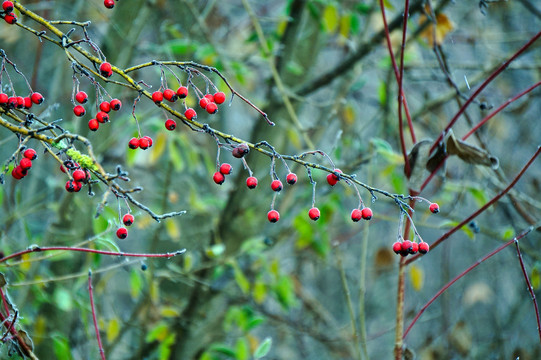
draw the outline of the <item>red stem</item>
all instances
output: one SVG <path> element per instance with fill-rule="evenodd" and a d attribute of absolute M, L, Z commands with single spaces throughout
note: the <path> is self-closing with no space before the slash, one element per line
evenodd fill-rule
<path fill-rule="evenodd" d="M 512 189 L 521 177 L 526 171 L 536 158 L 541 151 L 541 146 L 538 146 L 537 150 L 527 163 L 508 186 L 499 193 L 483 206 L 479 209 L 466 218 L 461 222 L 457 225 L 448 231 L 439 238 L 432 244 L 430 246 L 431 251 L 443 241 L 450 237 L 451 235 L 480 214 L 490 206 L 496 202 L 502 197 L 511 189 Z M 407 260 L 406 265 L 414 261 L 419 258 L 420 254 L 418 254 Z"/>
<path fill-rule="evenodd" d="M 106 251 L 84 248 L 71 247 L 57 246 L 51 247 L 34 247 L 14 253 L 5 257 L 0 259 L 0 263 L 4 262 L 9 259 L 23 255 L 29 253 L 35 252 L 56 251 L 69 251 L 84 252 L 100 254 L 105 255 L 120 256 L 133 257 L 149 257 L 162 258 L 160 257 L 170 258 L 184 253 L 186 249 L 179 250 L 175 252 L 171 253 L 132 253 L 118 252 Z"/>
<path fill-rule="evenodd" d="M 407 336 L 412 327 L 417 321 L 424 312 L 440 295 L 458 280 L 463 277 L 483 262 L 496 254 L 508 246 L 517 241 L 525 236 L 534 228 L 530 227 L 514 238 L 502 245 L 497 248 L 469 267 L 453 279 L 438 291 L 421 309 L 414 318 L 407 328 L 403 335 L 403 339 Z M 538 312 L 536 311 L 536 312 L 538 316 Z"/>
<path fill-rule="evenodd" d="M 462 114 L 469 105 L 486 86 L 508 67 L 510 63 L 516 59 L 519 56 L 538 39 L 541 35 L 541 31 L 534 36 L 513 55 L 488 77 L 480 86 L 468 99 L 461 107 L 454 117 L 451 120 L 443 132 L 439 136 L 431 147 L 430 152 L 431 153 L 433 152 L 437 145 L 443 138 L 444 134 L 446 134 Z"/>
<path fill-rule="evenodd" d="M 88 286 L 92 316 L 95 330 L 100 354 L 102 360 L 106 360 L 105 353 L 103 348 L 99 331 L 95 309 L 93 297 L 92 279 L 92 275 L 91 270 L 89 270 L 88 275 Z"/>
<path fill-rule="evenodd" d="M 6 312 L 6 316 L 9 317 L 10 315 L 9 306 L 8 308 L 7 299 L 6 300 L 5 296 L 4 292 L 2 288 L 0 288 L 0 295 L 2 299 L 3 305 Z"/>
<path fill-rule="evenodd" d="M 531 282 L 530 281 L 524 265 L 523 259 L 519 248 L 518 240 L 516 237 L 514 240 L 516 246 L 517 252 L 517 254 L 524 277 L 530 294 L 534 305 L 534 308 L 536 316 L 538 333 L 540 338 L 540 343 L 541 341 L 541 325 L 539 311 L 538 306 Z"/>

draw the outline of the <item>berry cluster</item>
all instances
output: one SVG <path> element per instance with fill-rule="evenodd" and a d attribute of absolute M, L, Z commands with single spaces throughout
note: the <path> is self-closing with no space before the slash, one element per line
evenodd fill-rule
<path fill-rule="evenodd" d="M 134 137 L 129 140 L 128 145 L 130 149 L 135 149 L 139 148 L 143 150 L 145 150 L 153 146 L 153 141 L 151 137 L 149 136 L 144 136 L 139 138 Z"/>
<path fill-rule="evenodd" d="M 14 24 L 17 22 L 17 18 L 15 14 L 12 12 L 14 9 L 14 5 L 12 1 L 6 1 L 8 0 L 2 2 L 2 12 L 0 13 L 3 17 L 6 23 L 10 24 Z"/>
<path fill-rule="evenodd" d="M 122 217 L 122 221 L 125 226 L 131 226 L 134 222 L 134 217 L 131 213 L 127 213 Z M 120 239 L 126 239 L 128 235 L 128 231 L 126 227 L 119 227 L 116 232 L 116 236 Z"/>
<path fill-rule="evenodd" d="M 91 179 L 91 175 L 89 169 L 82 169 L 80 165 L 72 160 L 67 160 L 60 166 L 60 170 L 63 172 L 71 175 L 71 178 L 66 182 L 65 187 L 66 191 L 71 192 L 79 192 L 82 188 L 84 184 L 88 184 Z"/>
<path fill-rule="evenodd" d="M 410 254 L 414 255 L 418 253 L 422 254 L 426 254 L 429 250 L 429 246 L 427 242 L 422 241 L 418 243 L 414 241 L 406 240 L 398 241 L 393 244 L 392 248 L 395 253 L 400 255 L 404 257 Z"/>
<path fill-rule="evenodd" d="M 99 105 L 99 109 L 94 118 L 88 121 L 88 126 L 91 131 L 97 131 L 101 124 L 109 122 L 109 114 L 111 110 L 116 111 L 120 110 L 122 104 L 120 100 L 116 99 L 112 99 L 110 102 L 106 101 L 102 101 Z M 74 106 L 73 111 L 76 117 L 81 117 L 85 115 L 86 111 L 83 105 L 88 102 L 88 94 L 84 91 L 78 91 L 75 95 L 75 101 L 79 104 Z"/>
<path fill-rule="evenodd" d="M 37 154 L 35 150 L 31 148 L 29 148 L 24 151 L 23 156 L 18 165 L 14 167 L 11 173 L 14 179 L 20 180 L 25 177 L 32 166 L 32 161 L 37 158 Z"/>
<path fill-rule="evenodd" d="M 223 184 L 225 180 L 225 176 L 231 174 L 232 172 L 232 166 L 228 163 L 224 163 L 222 164 L 221 164 L 218 171 L 214 173 L 213 177 L 213 181 L 217 184 L 219 185 Z"/>
<path fill-rule="evenodd" d="M 9 96 L 5 93 L 0 93 L 0 105 L 9 109 L 25 109 L 27 110 L 31 108 L 33 104 L 40 105 L 44 100 L 43 96 L 39 92 L 34 92 L 25 97 L 13 95 L 14 96 Z"/>

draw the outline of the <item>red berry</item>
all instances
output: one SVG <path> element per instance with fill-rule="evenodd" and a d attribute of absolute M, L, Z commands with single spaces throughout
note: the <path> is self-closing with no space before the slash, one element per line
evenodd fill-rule
<path fill-rule="evenodd" d="M 148 149 L 150 146 L 150 144 L 147 138 L 143 137 L 139 139 L 139 147 L 144 150 Z"/>
<path fill-rule="evenodd" d="M 130 139 L 128 145 L 130 149 L 137 149 L 139 146 L 140 142 L 141 141 L 137 138 L 134 137 Z"/>
<path fill-rule="evenodd" d="M 11 173 L 11 174 L 15 179 L 19 180 L 21 179 L 26 175 L 22 168 L 18 165 L 19 166 L 14 167 Z"/>
<path fill-rule="evenodd" d="M 79 182 L 73 180 L 69 180 L 66 182 L 65 189 L 69 192 L 79 192 L 82 186 Z"/>
<path fill-rule="evenodd" d="M 309 215 L 310 219 L 311 219 L 315 221 L 319 219 L 320 217 L 320 210 L 316 207 L 314 207 L 309 210 Z"/>
<path fill-rule="evenodd" d="M 294 173 L 289 173 L 286 178 L 286 182 L 291 185 L 295 184 L 297 181 L 297 175 Z"/>
<path fill-rule="evenodd" d="M 30 159 L 26 158 L 22 158 L 19 163 L 19 166 L 24 170 L 30 169 L 32 166 L 32 161 Z"/>
<path fill-rule="evenodd" d="M 111 109 L 115 111 L 116 111 L 120 110 L 122 104 L 120 100 L 118 99 L 112 99 L 110 102 Z"/>
<path fill-rule="evenodd" d="M 400 254 L 402 251 L 402 243 L 398 241 L 394 243 L 392 247 L 393 251 L 397 254 Z"/>
<path fill-rule="evenodd" d="M 338 178 L 337 180 L 336 177 L 332 174 L 328 174 L 327 177 L 327 181 L 330 186 L 334 186 L 338 182 Z"/>
<path fill-rule="evenodd" d="M 100 110 L 104 112 L 109 113 L 111 109 L 111 104 L 109 102 L 105 101 L 102 101 L 99 106 Z"/>
<path fill-rule="evenodd" d="M 9 99 L 8 95 L 4 93 L 0 93 L 0 105 L 4 105 L 8 104 L 8 99 Z"/>
<path fill-rule="evenodd" d="M 88 126 L 91 131 L 97 131 L 99 127 L 99 121 L 96 119 L 92 119 L 88 121 Z"/>
<path fill-rule="evenodd" d="M 279 220 L 280 216 L 278 211 L 274 210 L 270 210 L 267 215 L 268 219 L 271 223 L 275 223 Z"/>
<path fill-rule="evenodd" d="M 176 123 L 174 120 L 170 119 L 167 119 L 165 123 L 165 127 L 166 129 L 171 131 L 175 129 L 176 127 Z"/>
<path fill-rule="evenodd" d="M 204 97 L 210 102 L 214 102 L 214 98 L 212 94 L 205 94 Z"/>
<path fill-rule="evenodd" d="M 73 111 L 76 116 L 81 117 L 85 115 L 85 110 L 83 106 L 82 105 L 78 105 L 74 107 Z"/>
<path fill-rule="evenodd" d="M 190 108 L 189 108 L 185 111 L 184 116 L 189 120 L 191 120 L 197 118 L 197 115 L 194 109 Z"/>
<path fill-rule="evenodd" d="M 104 123 L 109 121 L 109 116 L 106 112 L 102 111 L 101 111 L 97 113 L 96 116 L 97 121 L 101 123 Z"/>
<path fill-rule="evenodd" d="M 405 256 L 411 251 L 412 247 L 412 242 L 409 240 L 404 240 L 402 243 L 402 255 Z"/>
<path fill-rule="evenodd" d="M 78 169 L 74 171 L 72 175 L 73 179 L 78 182 L 82 182 L 86 181 L 87 174 L 82 169 Z"/>
<path fill-rule="evenodd" d="M 163 91 L 163 95 L 165 99 L 171 102 L 173 102 L 177 101 L 178 98 L 175 92 L 171 89 L 166 89 Z"/>
<path fill-rule="evenodd" d="M 439 212 L 439 205 L 436 203 L 431 203 L 429 207 L 430 211 L 435 214 Z"/>
<path fill-rule="evenodd" d="M 258 182 L 256 177 L 250 176 L 252 177 L 248 177 L 246 181 L 246 184 L 248 188 L 253 189 L 257 187 Z"/>
<path fill-rule="evenodd" d="M 128 213 L 123 216 L 123 224 L 127 226 L 131 226 L 134 222 L 134 217 L 133 215 Z"/>
<path fill-rule="evenodd" d="M 160 104 L 163 100 L 163 93 L 160 91 L 156 91 L 152 93 L 152 99 L 156 104 Z"/>
<path fill-rule="evenodd" d="M 421 241 L 418 246 L 418 249 L 419 253 L 424 254 L 428 253 L 429 249 L 429 246 L 427 242 Z"/>
<path fill-rule="evenodd" d="M 15 14 L 11 13 L 7 13 L 4 17 L 5 22 L 9 24 L 15 24 L 17 22 L 17 18 Z"/>
<path fill-rule="evenodd" d="M 228 175 L 232 173 L 232 166 L 228 163 L 223 163 L 220 167 L 219 171 L 224 175 Z"/>
<path fill-rule="evenodd" d="M 223 184 L 225 180 L 225 176 L 220 172 L 219 171 L 214 173 L 213 178 L 214 182 L 219 185 Z"/>
<path fill-rule="evenodd" d="M 359 209 L 353 209 L 351 213 L 351 217 L 352 221 L 357 222 L 362 218 L 362 211 Z"/>
<path fill-rule="evenodd" d="M 31 148 L 29 148 L 25 150 L 23 154 L 24 157 L 30 160 L 35 160 L 37 158 L 37 154 L 35 150 Z"/>
<path fill-rule="evenodd" d="M 362 219 L 363 218 L 365 220 L 370 220 L 372 218 L 373 214 L 371 209 L 367 207 L 366 207 L 361 210 Z"/>
<path fill-rule="evenodd" d="M 22 109 L 24 106 L 24 98 L 21 96 L 17 96 L 16 99 L 17 99 L 17 103 L 16 107 L 19 109 Z"/>
<path fill-rule="evenodd" d="M 152 147 L 153 143 L 153 141 L 151 137 L 149 136 L 143 136 L 142 140 L 143 139 L 146 139 L 148 141 L 149 147 Z"/>
<path fill-rule="evenodd" d="M 218 108 L 216 104 L 217 103 L 211 102 L 206 106 L 205 110 L 210 114 L 215 114 L 218 110 Z"/>
<path fill-rule="evenodd" d="M 23 107 L 26 109 L 30 109 L 31 108 L 33 103 L 32 102 L 30 97 L 24 97 L 23 100 L 24 98 L 24 103 Z"/>
<path fill-rule="evenodd" d="M 107 62 L 103 62 L 100 66 L 99 68 L 100 74 L 104 77 L 108 78 L 108 77 L 112 76 L 112 68 L 111 64 Z"/>
<path fill-rule="evenodd" d="M 207 105 L 211 102 L 205 97 L 203 97 L 199 100 L 199 104 L 201 108 L 206 109 Z"/>
<path fill-rule="evenodd" d="M 79 91 L 75 96 L 75 100 L 81 104 L 83 104 L 87 102 L 88 100 L 88 95 L 83 91 Z"/>
<path fill-rule="evenodd" d="M 412 242 L 412 246 L 410 250 L 409 251 L 410 254 L 416 254 L 418 251 L 419 247 L 417 243 L 416 242 Z"/>
<path fill-rule="evenodd" d="M 44 100 L 44 98 L 39 92 L 35 92 L 31 94 L 31 99 L 33 103 L 38 105 L 42 103 Z"/>
<path fill-rule="evenodd" d="M 128 236 L 128 230 L 124 227 L 120 227 L 116 232 L 116 236 L 120 239 L 126 239 Z"/>
<path fill-rule="evenodd" d="M 333 173 L 331 173 L 331 176 L 337 181 L 341 180 L 340 179 L 339 176 L 338 176 Z M 343 172 L 340 169 L 336 168 L 334 170 L 335 173 L 341 174 Z"/>
<path fill-rule="evenodd" d="M 17 97 L 9 97 L 8 100 L 8 107 L 13 108 L 17 107 L 18 104 Z"/>
<path fill-rule="evenodd" d="M 221 104 L 225 102 L 226 97 L 225 93 L 221 92 L 216 92 L 213 97 L 214 97 L 214 102 L 217 104 Z"/>
<path fill-rule="evenodd" d="M 12 1 L 5 1 L 2 3 L 2 7 L 5 12 L 8 13 L 12 12 L 14 8 L 14 5 Z"/>
<path fill-rule="evenodd" d="M 188 93 L 188 88 L 184 86 L 180 86 L 177 90 L 176 95 L 177 93 L 178 98 L 183 99 L 187 97 Z"/>
<path fill-rule="evenodd" d="M 273 180 L 271 184 L 271 187 L 273 191 L 278 192 L 282 190 L 283 186 L 281 181 L 277 179 L 275 180 Z"/>
<path fill-rule="evenodd" d="M 241 158 L 245 156 L 245 155 L 249 153 L 249 146 L 246 144 L 245 143 L 241 143 L 232 150 L 232 155 L 236 158 Z"/>
<path fill-rule="evenodd" d="M 104 0 L 104 6 L 109 9 L 115 8 L 114 7 L 115 4 L 114 0 Z"/>

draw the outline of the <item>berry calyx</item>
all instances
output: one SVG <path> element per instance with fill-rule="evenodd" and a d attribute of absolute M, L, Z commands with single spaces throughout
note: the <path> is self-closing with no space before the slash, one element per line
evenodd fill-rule
<path fill-rule="evenodd" d="M 434 214 L 439 212 L 439 205 L 436 203 L 431 203 L 429 207 L 429 209 L 433 214 L 434 212 Z"/>
<path fill-rule="evenodd" d="M 9 13 L 13 11 L 14 7 L 14 5 L 12 1 L 5 1 L 2 3 L 2 7 L 5 12 Z"/>
<path fill-rule="evenodd" d="M 309 214 L 310 219 L 314 220 L 312 221 L 317 221 L 320 217 L 320 210 L 316 207 L 314 207 L 310 209 L 308 214 Z"/>
<path fill-rule="evenodd" d="M 418 245 L 418 249 L 419 253 L 424 254 L 428 253 L 429 251 L 429 246 L 427 242 L 421 241 Z"/>
<path fill-rule="evenodd" d="M 219 172 L 224 175 L 228 175 L 232 173 L 232 166 L 228 163 L 224 163 L 220 165 Z"/>
<path fill-rule="evenodd" d="M 177 93 L 178 98 L 183 99 L 187 97 L 188 95 L 188 88 L 184 86 L 180 86 L 177 90 L 176 95 Z"/>
<path fill-rule="evenodd" d="M 359 209 L 353 209 L 351 213 L 351 217 L 352 221 L 357 222 L 361 220 L 362 218 L 362 211 Z"/>
<path fill-rule="evenodd" d="M 109 121 L 109 116 L 106 112 L 102 111 L 101 111 L 96 114 L 96 118 L 100 123 L 104 123 Z"/>
<path fill-rule="evenodd" d="M 280 216 L 278 211 L 274 210 L 270 210 L 267 215 L 268 220 L 272 223 L 276 223 L 279 220 Z"/>
<path fill-rule="evenodd" d="M 128 230 L 124 227 L 120 227 L 116 232 L 116 236 L 120 239 L 126 239 L 128 236 Z"/>
<path fill-rule="evenodd" d="M 395 252 L 397 254 L 401 254 L 402 250 L 402 243 L 398 241 L 394 243 L 392 247 L 393 252 Z"/>
<path fill-rule="evenodd" d="M 128 145 L 130 149 L 136 149 L 138 148 L 140 144 L 140 140 L 137 138 L 134 137 L 129 140 Z"/>
<path fill-rule="evenodd" d="M 329 185 L 332 186 L 336 185 L 338 181 L 334 175 L 335 174 L 328 174 L 326 178 Z"/>
<path fill-rule="evenodd" d="M 133 215 L 128 213 L 124 215 L 122 220 L 124 225 L 127 226 L 131 226 L 134 222 L 134 217 Z"/>
<path fill-rule="evenodd" d="M 216 104 L 217 103 L 211 102 L 206 106 L 205 110 L 210 114 L 215 114 L 218 110 L 218 108 Z"/>
<path fill-rule="evenodd" d="M 35 92 L 31 94 L 31 97 L 30 97 L 33 103 L 38 105 L 42 103 L 44 101 L 44 97 L 38 92 Z"/>
<path fill-rule="evenodd" d="M 160 91 L 156 91 L 152 93 L 152 101 L 157 104 L 160 104 L 163 100 L 164 97 L 162 92 Z"/>
<path fill-rule="evenodd" d="M 247 144 L 243 143 L 242 143 L 232 149 L 232 155 L 236 158 L 241 158 L 245 156 L 245 155 L 249 153 L 249 147 Z"/>
<path fill-rule="evenodd" d="M 112 76 L 113 73 L 111 64 L 107 62 L 102 62 L 104 63 L 100 64 L 99 70 L 101 75 L 104 77 L 108 78 Z"/>
<path fill-rule="evenodd" d="M 276 192 L 280 192 L 282 190 L 283 186 L 281 181 L 277 179 L 272 181 L 271 186 L 272 190 Z"/>
<path fill-rule="evenodd" d="M 289 173 L 286 178 L 286 182 L 290 185 L 292 185 L 296 183 L 297 181 L 297 175 L 294 173 Z"/>
<path fill-rule="evenodd" d="M 79 91 L 75 96 L 75 100 L 81 104 L 85 104 L 88 100 L 88 95 L 83 91 Z"/>
<path fill-rule="evenodd" d="M 249 189 L 253 189 L 257 187 L 258 182 L 256 177 L 250 176 L 252 177 L 248 177 L 246 181 L 246 184 Z"/>
<path fill-rule="evenodd" d="M 112 99 L 110 102 L 111 109 L 115 111 L 116 111 L 120 110 L 122 104 L 120 100 L 118 99 Z"/>
<path fill-rule="evenodd" d="M 100 110 L 104 112 L 109 113 L 111 109 L 111 104 L 109 102 L 105 101 L 102 101 L 99 106 Z"/>
<path fill-rule="evenodd" d="M 35 160 L 37 157 L 37 153 L 34 149 L 30 148 L 29 148 L 25 150 L 23 154 L 24 157 L 30 160 Z"/>
<path fill-rule="evenodd" d="M 165 123 L 165 127 L 166 129 L 171 131 L 175 129 L 177 124 L 176 123 L 174 120 L 170 119 L 167 119 Z"/>
<path fill-rule="evenodd" d="M 184 116 L 189 120 L 191 120 L 197 118 L 197 115 L 194 109 L 193 108 L 189 108 L 184 112 Z"/>
<path fill-rule="evenodd" d="M 86 181 L 87 174 L 83 170 L 79 169 L 78 169 L 74 171 L 72 175 L 73 179 L 78 182 L 82 182 Z"/>
<path fill-rule="evenodd" d="M 97 131 L 99 128 L 99 121 L 96 119 L 92 119 L 88 121 L 88 126 L 91 131 Z"/>
<path fill-rule="evenodd" d="M 213 95 L 214 101 L 217 104 L 221 104 L 225 102 L 226 96 L 224 92 L 217 92 Z"/>
<path fill-rule="evenodd" d="M 177 101 L 178 97 L 176 93 L 171 89 L 166 89 L 163 91 L 163 95 L 165 99 L 171 102 L 173 102 Z"/>
<path fill-rule="evenodd" d="M 84 116 L 86 112 L 83 106 L 82 105 L 78 105 L 74 107 L 73 111 L 76 116 L 80 117 Z"/>
<path fill-rule="evenodd" d="M 32 166 L 32 162 L 31 160 L 27 158 L 24 158 L 20 160 L 19 165 L 22 169 L 22 170 L 26 170 L 31 168 Z"/>
<path fill-rule="evenodd" d="M 215 172 L 213 176 L 213 180 L 216 184 L 220 185 L 224 183 L 225 179 L 225 177 L 222 173 L 218 171 L 219 172 Z"/>
<path fill-rule="evenodd" d="M 361 210 L 361 215 L 364 220 L 370 220 L 372 218 L 373 214 L 371 209 L 367 207 L 366 207 Z"/>
<path fill-rule="evenodd" d="M 110 9 L 114 8 L 115 4 L 114 0 L 104 0 L 104 6 L 109 9 Z"/>

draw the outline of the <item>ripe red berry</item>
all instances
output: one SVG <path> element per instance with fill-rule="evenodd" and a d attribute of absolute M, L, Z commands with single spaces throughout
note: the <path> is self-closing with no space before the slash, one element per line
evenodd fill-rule
<path fill-rule="evenodd" d="M 211 102 L 206 106 L 205 110 L 210 114 L 215 114 L 218 110 L 218 108 L 216 104 L 217 103 Z"/>
<path fill-rule="evenodd" d="M 102 101 L 99 106 L 100 110 L 104 112 L 109 113 L 111 109 L 111 106 L 109 102 L 105 101 Z"/>
<path fill-rule="evenodd" d="M 8 13 L 12 12 L 14 8 L 14 5 L 12 1 L 5 1 L 2 3 L 2 7 L 5 12 Z"/>
<path fill-rule="evenodd" d="M 128 230 L 124 227 L 120 227 L 116 232 L 116 236 L 120 239 L 126 239 L 128 236 Z"/>
<path fill-rule="evenodd" d="M 337 180 L 336 177 L 332 174 L 328 174 L 326 178 L 327 178 L 327 181 L 330 186 L 334 186 L 338 182 L 338 178 Z"/>
<path fill-rule="evenodd" d="M 81 117 L 85 115 L 85 110 L 83 106 L 82 105 L 78 105 L 74 107 L 73 111 L 76 116 Z"/>
<path fill-rule="evenodd" d="M 139 139 L 139 147 L 144 150 L 148 149 L 150 146 L 150 144 L 147 138 L 143 137 Z"/>
<path fill-rule="evenodd" d="M 66 182 L 65 189 L 69 192 L 79 192 L 82 187 L 81 183 L 78 182 L 73 180 L 69 180 Z"/>
<path fill-rule="evenodd" d="M 214 98 L 212 94 L 205 94 L 204 97 L 210 102 L 214 102 Z"/>
<path fill-rule="evenodd" d="M 418 249 L 419 253 L 424 254 L 428 253 L 429 249 L 429 246 L 427 242 L 421 241 L 418 246 Z"/>
<path fill-rule="evenodd" d="M 18 165 L 15 167 L 14 167 L 11 173 L 12 177 L 18 180 L 22 179 L 26 174 L 24 170 Z"/>
<path fill-rule="evenodd" d="M 162 92 L 160 91 L 156 91 L 152 93 L 152 99 L 156 104 L 160 104 L 163 100 L 164 97 Z"/>
<path fill-rule="evenodd" d="M 351 213 L 351 217 L 352 221 L 357 222 L 362 218 L 362 211 L 359 209 L 353 209 Z"/>
<path fill-rule="evenodd" d="M 96 116 L 97 121 L 101 123 L 104 123 L 109 121 L 109 116 L 106 112 L 102 111 L 101 111 L 97 113 Z"/>
<path fill-rule="evenodd" d="M 167 119 L 165 123 L 165 127 L 166 129 L 171 131 L 175 129 L 177 124 L 176 123 L 174 120 L 170 119 Z"/>
<path fill-rule="evenodd" d="M 183 99 L 187 97 L 188 95 L 188 88 L 184 86 L 180 86 L 177 90 L 176 95 L 177 93 L 178 98 Z"/>
<path fill-rule="evenodd" d="M 410 250 L 409 251 L 410 254 L 416 254 L 418 252 L 419 246 L 418 248 L 418 243 L 414 242 L 412 242 L 412 246 Z"/>
<path fill-rule="evenodd" d="M 171 102 L 173 102 L 177 101 L 178 98 L 175 92 L 171 89 L 166 89 L 163 91 L 163 95 L 165 99 Z"/>
<path fill-rule="evenodd" d="M 30 97 L 24 97 L 23 100 L 24 98 L 24 103 L 23 107 L 26 109 L 30 109 L 31 108 L 33 103 L 32 102 Z"/>
<path fill-rule="evenodd" d="M 115 111 L 116 111 L 120 110 L 122 104 L 120 100 L 118 99 L 112 99 L 110 102 L 111 109 Z"/>
<path fill-rule="evenodd" d="M 311 219 L 315 221 L 319 219 L 320 217 L 320 210 L 316 207 L 314 207 L 309 210 L 309 215 L 310 219 Z"/>
<path fill-rule="evenodd" d="M 42 103 L 44 100 L 44 98 L 39 92 L 35 92 L 31 94 L 31 99 L 33 103 L 38 105 Z"/>
<path fill-rule="evenodd" d="M 241 143 L 232 150 L 232 155 L 236 158 L 241 158 L 245 156 L 245 155 L 249 153 L 249 146 L 246 144 L 245 143 Z"/>
<path fill-rule="evenodd" d="M 21 96 L 17 96 L 16 99 L 17 99 L 17 103 L 16 107 L 19 109 L 22 109 L 24 106 L 24 98 Z"/>
<path fill-rule="evenodd" d="M 271 184 L 271 187 L 273 191 L 278 192 L 282 190 L 283 186 L 281 181 L 277 179 L 275 180 L 273 180 Z"/>
<path fill-rule="evenodd" d="M 0 105 L 7 105 L 8 103 L 8 99 L 9 99 L 8 95 L 4 93 L 0 93 Z"/>
<path fill-rule="evenodd" d="M 87 102 L 88 100 L 88 95 L 83 91 L 79 91 L 75 96 L 75 100 L 81 104 L 83 104 Z"/>
<path fill-rule="evenodd" d="M 338 176 L 333 173 L 331 173 L 331 176 L 337 181 L 341 180 L 340 179 L 339 176 Z M 343 172 L 340 169 L 336 168 L 334 170 L 335 173 L 341 174 Z"/>
<path fill-rule="evenodd" d="M 225 179 L 225 177 L 222 173 L 218 171 L 219 172 L 215 172 L 213 176 L 213 180 L 216 184 L 220 185 L 224 183 Z"/>
<path fill-rule="evenodd" d="M 19 166 L 24 170 L 30 169 L 32 166 L 32 161 L 30 159 L 26 158 L 22 158 L 19 163 Z"/>
<path fill-rule="evenodd" d="M 278 211 L 274 210 L 270 210 L 267 215 L 268 219 L 271 223 L 275 223 L 279 220 L 280 216 Z"/>
<path fill-rule="evenodd" d="M 297 175 L 294 173 L 289 173 L 286 178 L 286 182 L 291 185 L 295 184 L 297 181 Z"/>
<path fill-rule="evenodd" d="M 29 148 L 25 150 L 23 154 L 24 157 L 30 160 L 35 160 L 37 158 L 37 154 L 35 150 L 31 148 Z"/>
<path fill-rule="evenodd" d="M 257 187 L 258 182 L 256 177 L 250 176 L 252 177 L 248 177 L 246 181 L 246 184 L 248 188 L 253 189 Z"/>
<path fill-rule="evenodd" d="M 392 247 L 394 253 L 395 252 L 396 254 L 400 254 L 402 251 L 402 243 L 398 241 L 394 243 Z"/>
<path fill-rule="evenodd" d="M 189 120 L 191 120 L 197 118 L 197 115 L 194 109 L 190 108 L 189 108 L 185 111 L 184 116 Z"/>
<path fill-rule="evenodd" d="M 113 73 L 111 64 L 107 62 L 104 62 L 100 65 L 99 69 L 100 73 L 102 76 L 107 78 L 112 76 Z"/>
<path fill-rule="evenodd" d="M 123 216 L 123 224 L 127 226 L 131 226 L 134 222 L 134 217 L 133 215 L 128 213 Z"/>
<path fill-rule="evenodd" d="M 147 140 L 149 145 L 147 146 L 152 147 L 153 143 L 153 141 L 151 137 L 149 136 L 143 136 L 142 140 L 143 139 L 146 139 Z"/>
<path fill-rule="evenodd" d="M 99 121 L 96 119 L 92 119 L 88 121 L 88 126 L 91 131 L 97 131 L 99 127 Z"/>
<path fill-rule="evenodd" d="M 115 8 L 114 7 L 115 4 L 114 0 L 104 0 L 104 6 L 109 9 Z"/>
<path fill-rule="evenodd" d="M 362 219 L 363 218 L 365 220 L 370 220 L 372 218 L 373 214 L 371 209 L 367 207 L 366 207 L 361 210 Z"/>
<path fill-rule="evenodd" d="M 430 211 L 435 214 L 439 212 L 439 205 L 436 203 L 431 203 L 429 207 Z"/>
<path fill-rule="evenodd" d="M 214 97 L 214 101 L 216 104 L 220 104 L 224 103 L 226 98 L 225 93 L 221 92 L 216 92 L 213 97 Z"/>
<path fill-rule="evenodd" d="M 134 137 L 130 139 L 128 145 L 130 149 L 137 149 L 139 146 L 140 141 L 139 140 L 139 139 Z"/>
<path fill-rule="evenodd" d="M 8 100 L 8 107 L 12 108 L 16 108 L 18 104 L 17 97 L 9 97 Z"/>
<path fill-rule="evenodd" d="M 5 22 L 9 24 L 15 24 L 17 22 L 17 18 L 15 14 L 11 13 L 7 13 L 4 17 Z"/>
<path fill-rule="evenodd" d="M 199 104 L 201 108 L 206 109 L 207 105 L 211 102 L 205 97 L 203 97 L 199 100 Z"/>
<path fill-rule="evenodd" d="M 78 182 L 82 182 L 86 181 L 87 174 L 81 169 L 77 169 L 73 172 L 72 176 L 74 180 Z"/>
<path fill-rule="evenodd" d="M 232 166 L 228 163 L 224 163 L 220 165 L 219 171 L 224 175 L 228 175 L 232 173 Z"/>
<path fill-rule="evenodd" d="M 404 256 L 405 256 L 411 251 L 412 247 L 412 242 L 409 240 L 404 240 L 402 243 L 402 250 L 401 254 Z"/>

